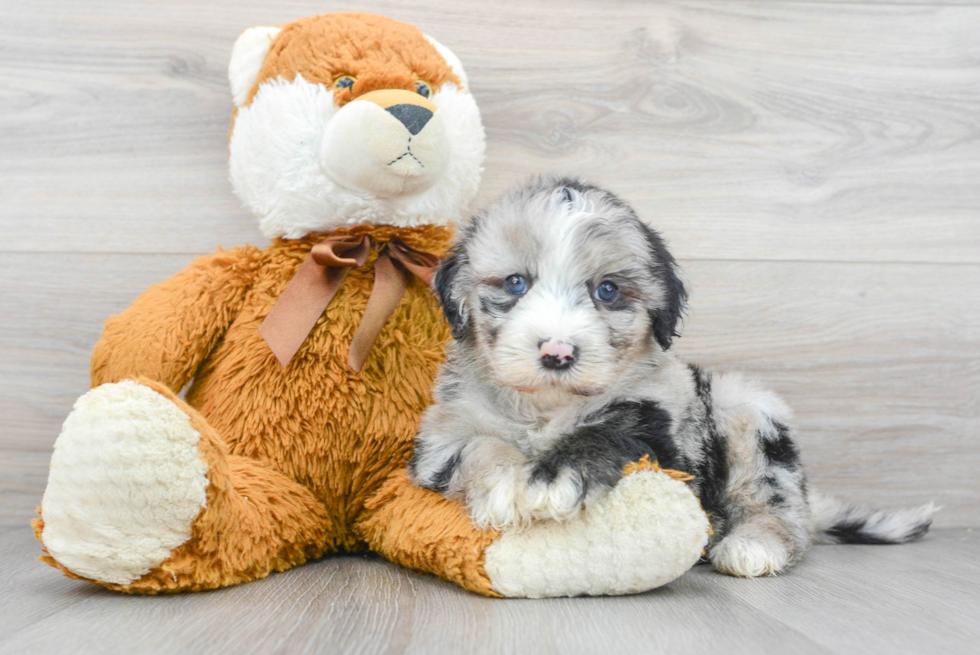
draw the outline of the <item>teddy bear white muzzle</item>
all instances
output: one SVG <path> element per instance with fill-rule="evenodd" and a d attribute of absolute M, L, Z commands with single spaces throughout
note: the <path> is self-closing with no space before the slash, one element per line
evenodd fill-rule
<path fill-rule="evenodd" d="M 448 142 L 442 119 L 435 105 L 417 94 L 402 90 L 383 90 L 364 94 L 344 106 L 331 120 L 324 133 L 321 151 L 321 165 L 326 174 L 340 184 L 352 190 L 387 198 L 418 193 L 430 188 L 444 173 L 448 159 Z"/>

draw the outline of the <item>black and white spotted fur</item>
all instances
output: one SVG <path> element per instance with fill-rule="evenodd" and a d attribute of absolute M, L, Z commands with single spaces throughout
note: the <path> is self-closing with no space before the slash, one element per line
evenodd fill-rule
<path fill-rule="evenodd" d="M 885 513 L 849 506 L 808 490 L 787 406 L 774 394 L 737 374 L 711 373 L 681 362 L 669 352 L 688 295 L 680 270 L 658 234 L 640 221 L 630 207 L 610 192 L 569 178 L 548 177 L 533 181 L 476 217 L 436 276 L 436 286 L 455 338 L 437 384 L 436 403 L 427 410 L 417 434 L 411 472 L 417 483 L 464 502 L 476 525 L 501 529 L 539 519 L 569 519 L 619 481 L 625 464 L 648 454 L 663 466 L 693 473 L 692 486 L 711 518 L 714 533 L 708 548 L 708 558 L 720 571 L 747 577 L 774 574 L 796 561 L 812 542 L 897 543 L 913 540 L 927 532 L 934 507 Z M 544 365 L 543 344 L 561 341 L 570 355 L 561 368 Z M 610 281 L 618 293 L 610 301 L 596 290 Z"/>

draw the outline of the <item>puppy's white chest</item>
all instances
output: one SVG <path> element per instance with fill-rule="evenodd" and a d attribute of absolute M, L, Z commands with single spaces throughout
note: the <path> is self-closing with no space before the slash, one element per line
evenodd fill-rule
<path fill-rule="evenodd" d="M 532 457 L 537 456 L 551 449 L 557 441 L 574 430 L 575 425 L 574 414 L 570 413 L 562 413 L 551 417 L 543 416 L 535 423 L 530 426 L 523 432 L 521 441 L 518 445 L 523 452 Z"/>

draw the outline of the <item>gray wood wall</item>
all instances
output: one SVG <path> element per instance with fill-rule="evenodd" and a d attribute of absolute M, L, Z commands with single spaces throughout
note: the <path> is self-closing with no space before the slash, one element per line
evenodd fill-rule
<path fill-rule="evenodd" d="M 74 399 L 88 388 L 87 360 L 104 318 L 123 309 L 137 293 L 220 244 L 265 243 L 251 217 L 232 196 L 225 173 L 230 104 L 225 72 L 231 46 L 241 29 L 327 11 L 362 8 L 412 22 L 453 48 L 465 63 L 488 129 L 489 152 L 479 205 L 533 172 L 576 172 L 614 188 L 667 236 L 693 284 L 692 308 L 678 350 L 706 366 L 743 369 L 783 394 L 795 408 L 812 482 L 826 491 L 888 507 L 934 500 L 945 506 L 936 523 L 944 527 L 976 527 L 980 521 L 980 61 L 980 2 L 594 1 L 488 2 L 484 0 L 349 2 L 6 0 L 0 11 L 0 529 L 26 524 L 42 494 L 51 446 Z"/>

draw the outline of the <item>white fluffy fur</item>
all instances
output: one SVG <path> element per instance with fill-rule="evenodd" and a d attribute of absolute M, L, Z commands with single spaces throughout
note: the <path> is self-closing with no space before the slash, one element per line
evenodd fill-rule
<path fill-rule="evenodd" d="M 199 433 L 191 427 L 189 417 L 168 399 L 149 388 L 130 381 L 99 386 L 78 399 L 55 444 L 47 487 L 43 498 L 44 544 L 51 556 L 74 573 L 101 582 L 127 584 L 141 577 L 167 558 L 172 550 L 191 538 L 191 524 L 206 505 L 207 467 L 198 450 Z"/>
<path fill-rule="evenodd" d="M 649 332 L 645 314 L 609 314 L 624 339 L 629 334 L 636 346 L 630 349 L 615 349 L 610 344 L 610 325 L 605 321 L 599 321 L 583 282 L 593 274 L 597 259 L 627 261 L 645 254 L 647 246 L 641 234 L 628 234 L 620 242 L 607 239 L 600 243 L 590 233 L 597 210 L 583 194 L 568 189 L 569 201 L 564 202 L 562 193 L 533 197 L 518 212 L 498 211 L 485 221 L 496 223 L 495 228 L 475 232 L 469 254 L 473 276 L 480 281 L 534 268 L 536 278 L 532 287 L 500 326 L 498 337 L 492 344 L 481 338 L 479 346 L 497 383 L 527 392 L 545 392 L 558 389 L 574 393 L 603 391 L 619 377 L 625 366 L 643 356 L 647 344 L 638 336 Z M 555 340 L 577 345 L 581 352 L 575 367 L 559 378 L 542 368 L 539 359 L 539 344 L 544 340 Z M 496 292 L 474 285 L 469 302 L 473 308 L 480 304 L 479 292 L 500 301 L 507 301 L 510 297 L 503 289 Z M 656 281 L 651 281 L 644 290 L 652 306 L 663 292 Z"/>
<path fill-rule="evenodd" d="M 581 499 L 583 490 L 580 478 L 570 470 L 565 470 L 560 473 L 554 481 L 549 484 L 538 481 L 532 481 L 527 487 L 528 504 L 531 509 L 532 518 L 537 520 L 548 519 L 560 521 L 575 519 L 580 515 L 583 504 Z"/>
<path fill-rule="evenodd" d="M 449 155 L 449 140 L 446 134 L 444 112 L 437 111 L 418 134 L 412 135 L 400 121 L 380 106 L 371 102 L 352 102 L 336 113 L 326 127 L 321 140 L 320 162 L 323 173 L 337 184 L 363 195 L 389 199 L 421 194 L 431 188 L 444 175 Z"/>
<path fill-rule="evenodd" d="M 236 41 L 233 47 L 229 67 L 228 76 L 234 104 L 238 108 L 247 100 L 248 94 L 254 84 L 260 70 L 273 41 L 282 29 L 275 27 L 263 27 L 259 26 L 245 30 Z"/>
<path fill-rule="evenodd" d="M 331 136 L 327 126 L 345 112 L 360 112 L 355 101 L 339 108 L 334 105 L 333 91 L 320 84 L 309 83 L 299 75 L 290 83 L 278 78 L 262 83 L 251 103 L 238 111 L 230 141 L 230 177 L 235 193 L 259 218 L 261 230 L 268 237 L 294 238 L 358 223 L 388 224 L 407 227 L 425 224 L 452 224 L 463 218 L 478 187 L 486 143 L 479 112 L 471 94 L 447 82 L 429 98 L 438 108 L 436 113 L 443 135 L 445 151 L 441 174 L 422 189 L 407 184 L 403 192 L 392 191 L 388 183 L 370 190 L 370 175 L 349 174 L 346 186 L 329 173 L 332 155 L 323 155 L 336 144 L 324 140 Z M 370 160 L 348 149 L 343 153 L 351 166 L 368 166 Z M 362 120 L 356 123 L 364 140 L 371 138 L 372 125 Z M 358 177 L 357 189 L 350 179 Z"/>
<path fill-rule="evenodd" d="M 245 31 L 235 43 L 229 68 L 229 79 L 237 113 L 230 141 L 230 178 L 235 193 L 259 219 L 262 231 L 268 238 L 295 238 L 361 222 L 408 227 L 426 224 L 452 224 L 464 218 L 479 183 L 485 151 L 485 137 L 479 111 L 467 88 L 467 78 L 459 59 L 445 45 L 425 36 L 462 82 L 462 88 L 451 82 L 444 83 L 429 99 L 438 108 L 429 123 L 414 137 L 391 115 L 373 103 L 353 101 L 338 109 L 332 89 L 297 76 L 291 83 L 279 78 L 263 81 L 249 105 L 244 105 L 279 28 L 257 27 Z M 398 158 L 410 149 L 414 156 Z"/>
<path fill-rule="evenodd" d="M 887 541 L 902 542 L 909 540 L 909 526 L 931 522 L 931 517 L 942 508 L 931 502 L 918 507 L 887 511 L 878 510 L 861 505 L 853 505 L 811 489 L 809 502 L 817 543 L 833 544 L 840 542 L 823 531 L 841 522 L 860 521 L 865 523 L 867 531 Z"/>
<path fill-rule="evenodd" d="M 599 501 L 583 510 L 579 520 L 562 522 L 546 521 L 536 522 L 524 530 L 509 530 L 486 549 L 485 568 L 495 591 L 510 597 L 547 597 L 577 595 L 606 595 L 642 592 L 665 584 L 677 578 L 695 564 L 708 540 L 708 521 L 695 496 L 686 485 L 661 472 L 642 471 L 627 477 Z"/>
<path fill-rule="evenodd" d="M 791 409 L 778 395 L 762 386 L 758 381 L 746 377 L 738 372 L 722 372 L 714 375 L 712 388 L 714 417 L 719 426 L 726 431 L 739 431 L 746 427 L 752 432 L 771 427 L 774 420 L 789 425 L 793 420 L 793 414 Z"/>
<path fill-rule="evenodd" d="M 561 521 L 577 518 L 582 506 L 582 481 L 570 471 L 566 471 L 550 484 L 530 481 L 531 467 L 527 457 L 518 449 L 497 439 L 476 439 L 468 448 L 462 474 L 473 483 L 463 501 L 475 525 L 480 527 L 499 530 L 517 526 L 527 526 L 534 520 L 552 519 Z"/>
<path fill-rule="evenodd" d="M 517 524 L 527 523 L 530 519 L 527 501 L 524 491 L 527 484 L 526 457 L 517 449 L 496 439 L 476 439 L 470 444 L 469 451 L 471 455 L 464 464 L 464 473 L 475 481 L 465 502 L 469 513 L 475 524 L 485 528 L 498 529 Z"/>
<path fill-rule="evenodd" d="M 669 350 L 686 294 L 676 264 L 661 241 L 614 195 L 574 179 L 545 176 L 507 195 L 476 218 L 435 280 L 455 337 L 436 385 L 435 401 L 421 421 L 410 469 L 416 483 L 463 501 L 478 525 L 518 529 L 538 518 L 557 518 L 564 527 L 541 528 L 543 534 L 564 534 L 589 516 L 604 492 L 618 493 L 623 465 L 646 452 L 666 467 L 692 473 L 691 489 L 701 497 L 715 529 L 706 555 L 721 572 L 747 577 L 775 574 L 798 560 L 815 539 L 854 543 L 899 543 L 919 538 L 929 529 L 932 507 L 886 514 L 814 497 L 813 518 L 789 408 L 778 396 L 738 374 L 712 373 L 678 360 Z M 559 351 L 551 339 L 578 346 L 570 366 L 555 366 Z M 534 558 L 521 572 L 511 572 L 508 582 L 538 574 Z M 602 280 L 616 283 L 614 297 L 601 298 Z M 655 519 L 637 507 L 630 515 L 641 522 Z M 619 540 L 610 526 L 605 540 Z"/>

